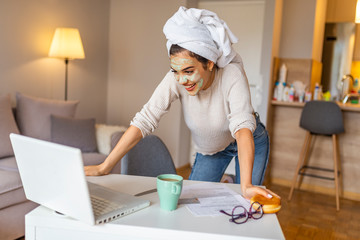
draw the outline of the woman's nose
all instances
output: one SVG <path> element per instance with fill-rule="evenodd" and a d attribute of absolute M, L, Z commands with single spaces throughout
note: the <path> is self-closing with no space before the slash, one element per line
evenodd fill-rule
<path fill-rule="evenodd" d="M 178 79 L 179 84 L 186 84 L 187 82 L 188 81 L 186 76 L 184 75 L 180 75 L 179 74 Z"/>

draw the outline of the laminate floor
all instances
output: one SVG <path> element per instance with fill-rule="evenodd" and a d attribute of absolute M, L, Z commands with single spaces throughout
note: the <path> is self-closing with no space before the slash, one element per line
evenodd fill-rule
<path fill-rule="evenodd" d="M 340 199 L 340 211 L 336 211 L 335 196 L 320 194 L 299 190 L 295 190 L 291 201 L 286 201 L 291 188 L 278 185 L 271 184 L 266 186 L 281 196 L 282 200 L 282 208 L 277 214 L 281 226 L 286 239 L 292 240 L 293 239 L 297 240 L 318 239 L 322 240 L 335 239 L 347 239 L 351 240 L 360 239 L 360 201 L 353 201 L 345 199 Z M 190 173 L 191 169 L 187 168 L 178 169 L 178 174 L 187 179 Z"/>

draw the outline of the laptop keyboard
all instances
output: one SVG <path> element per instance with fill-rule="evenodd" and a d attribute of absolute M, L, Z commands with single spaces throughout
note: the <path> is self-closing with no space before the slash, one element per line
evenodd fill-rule
<path fill-rule="evenodd" d="M 119 204 L 105 199 L 98 196 L 91 195 L 91 200 L 93 209 L 95 216 L 99 216 L 103 214 L 108 213 L 114 210 L 118 209 L 122 207 L 123 206 Z"/>

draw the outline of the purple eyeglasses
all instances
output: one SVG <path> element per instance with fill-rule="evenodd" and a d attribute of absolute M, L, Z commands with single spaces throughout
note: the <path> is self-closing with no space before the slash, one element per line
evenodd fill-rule
<path fill-rule="evenodd" d="M 260 219 L 263 215 L 264 214 L 263 211 L 261 204 L 257 202 L 253 202 L 250 207 L 249 211 L 246 210 L 245 207 L 239 205 L 234 207 L 231 214 L 228 213 L 223 210 L 220 210 L 220 212 L 229 216 L 231 216 L 231 219 L 228 220 L 231 222 L 233 222 L 237 224 L 241 224 L 247 222 L 248 218 L 252 218 L 256 220 Z"/>

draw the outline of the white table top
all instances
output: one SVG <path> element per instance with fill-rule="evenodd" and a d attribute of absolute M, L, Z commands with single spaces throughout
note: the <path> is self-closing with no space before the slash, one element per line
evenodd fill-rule
<path fill-rule="evenodd" d="M 229 221 L 229 216 L 207 217 L 196 217 L 189 212 L 185 205 L 179 205 L 175 211 L 170 212 L 162 210 L 159 203 L 158 194 L 155 192 L 140 197 L 151 201 L 151 205 L 144 209 L 126 216 L 115 221 L 106 224 L 95 226 L 91 226 L 68 217 L 60 216 L 56 214 L 51 210 L 41 206 L 26 215 L 26 237 L 30 239 L 41 239 L 33 237 L 35 228 L 42 227 L 46 229 L 63 228 L 72 231 L 86 232 L 95 239 L 98 237 L 112 239 L 115 235 L 130 239 L 150 239 L 155 236 L 158 239 L 166 239 L 170 236 L 174 239 L 205 239 L 215 239 L 219 240 L 228 239 L 285 239 L 278 221 L 276 214 L 265 214 L 261 219 L 257 220 L 250 219 L 244 224 L 237 225 Z M 113 189 L 135 195 L 137 193 L 156 188 L 156 178 L 113 174 L 100 177 L 88 177 L 87 180 Z M 231 184 L 226 185 L 237 192 L 240 192 L 240 185 Z M 185 180 L 184 185 L 197 183 L 199 182 Z"/>

